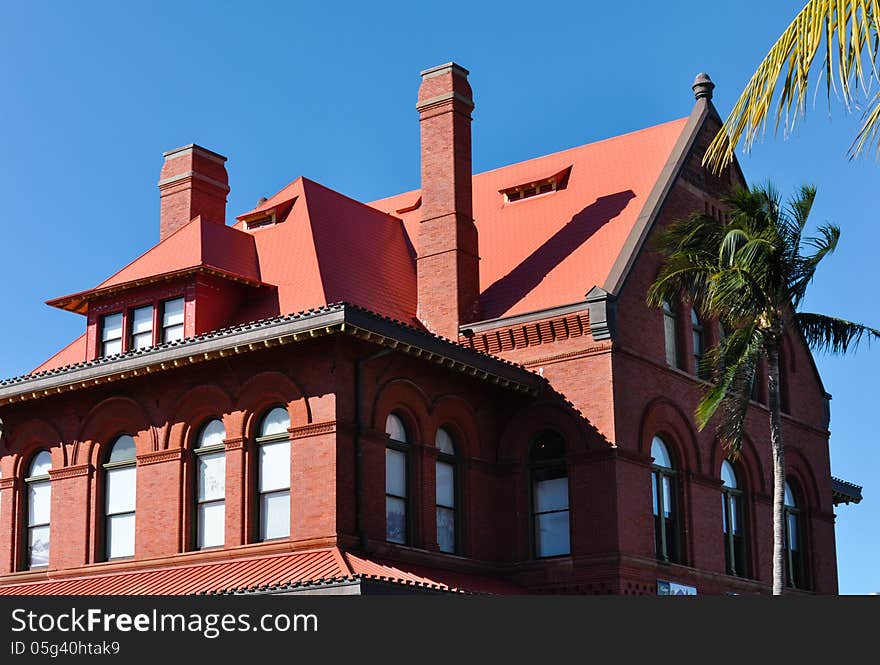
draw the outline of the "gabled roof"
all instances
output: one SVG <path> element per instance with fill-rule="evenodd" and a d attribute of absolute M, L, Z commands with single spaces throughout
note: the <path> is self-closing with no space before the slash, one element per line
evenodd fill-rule
<path fill-rule="evenodd" d="M 193 271 L 202 270 L 254 286 L 261 286 L 260 267 L 253 236 L 227 226 L 205 221 L 201 217 L 197 217 L 116 273 L 92 289 L 48 301 L 49 305 L 85 314 L 88 301 L 137 285 L 168 279 Z"/>
<path fill-rule="evenodd" d="M 474 220 L 479 233 L 481 306 L 482 320 L 515 315 L 581 301 L 593 286 L 604 284 L 685 126 L 686 117 L 652 127 L 475 175 L 473 179 Z M 403 218 L 410 240 L 417 249 L 420 189 L 370 203 L 373 207 Z M 567 171 L 568 175 L 563 189 L 509 203 L 502 192 L 513 187 L 539 181 Z"/>
<path fill-rule="evenodd" d="M 0 583 L 0 595 L 178 595 L 268 593 L 336 585 L 341 583 L 368 580 L 451 593 L 512 594 L 526 593 L 523 589 L 504 581 L 478 575 L 395 564 L 391 565 L 345 552 L 335 547 L 306 551 L 183 565 L 179 561 L 171 565 L 151 569 L 65 577 L 29 583 Z"/>

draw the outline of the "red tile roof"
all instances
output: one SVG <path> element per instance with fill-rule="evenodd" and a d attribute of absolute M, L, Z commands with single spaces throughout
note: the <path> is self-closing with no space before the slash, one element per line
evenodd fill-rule
<path fill-rule="evenodd" d="M 278 291 L 249 298 L 242 310 L 230 314 L 229 326 L 344 301 L 411 325 L 421 326 L 417 319 L 415 254 L 418 242 L 420 190 L 364 204 L 301 177 L 240 218 L 233 228 L 194 220 L 92 290 L 49 302 L 58 306 L 83 311 L 85 301 L 96 294 L 201 265 L 251 283 L 273 284 Z M 474 217 L 479 231 L 482 320 L 518 314 L 581 301 L 592 286 L 604 284 L 686 124 L 684 118 L 638 131 L 486 172 L 474 176 Z M 508 204 L 502 191 L 561 173 L 569 173 L 563 189 Z M 85 341 L 77 341 L 37 368 L 43 371 L 85 360 Z M 246 222 L 274 210 L 277 223 L 248 230 Z"/>
<path fill-rule="evenodd" d="M 474 219 L 479 232 L 481 300 L 481 319 L 520 314 L 580 301 L 593 286 L 603 285 L 686 123 L 686 117 L 660 125 L 475 175 L 473 181 Z M 421 191 L 416 190 L 371 203 L 374 207 L 403 218 L 411 241 L 418 250 L 419 208 L 404 211 L 417 203 Z M 565 189 L 506 204 L 502 191 L 552 176 L 571 166 L 571 172 Z"/>
<path fill-rule="evenodd" d="M 350 554 L 333 547 L 287 554 L 271 555 L 161 568 L 73 577 L 27 583 L 0 583 L 0 595 L 181 595 L 256 592 L 366 579 L 451 592 L 506 594 L 524 593 L 522 588 L 502 581 L 475 575 L 424 568 L 417 571 L 408 567 L 386 565 Z"/>

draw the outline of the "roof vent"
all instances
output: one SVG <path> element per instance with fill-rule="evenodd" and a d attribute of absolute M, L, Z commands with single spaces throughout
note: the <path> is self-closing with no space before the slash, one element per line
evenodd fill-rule
<path fill-rule="evenodd" d="M 506 203 L 512 203 L 541 195 L 553 193 L 566 187 L 571 170 L 571 165 L 564 169 L 550 176 L 522 184 L 517 185 L 499 190 L 504 196 Z"/>

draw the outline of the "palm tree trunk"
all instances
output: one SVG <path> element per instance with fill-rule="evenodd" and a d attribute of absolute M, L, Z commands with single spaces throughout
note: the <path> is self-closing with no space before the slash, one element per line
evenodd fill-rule
<path fill-rule="evenodd" d="M 773 545 L 772 590 L 773 595 L 781 595 L 785 585 L 785 550 L 784 546 L 785 530 L 784 497 L 785 471 L 784 448 L 781 424 L 781 418 L 779 384 L 779 346 L 772 345 L 767 348 L 768 372 L 768 406 L 770 413 L 770 433 L 773 467 Z"/>

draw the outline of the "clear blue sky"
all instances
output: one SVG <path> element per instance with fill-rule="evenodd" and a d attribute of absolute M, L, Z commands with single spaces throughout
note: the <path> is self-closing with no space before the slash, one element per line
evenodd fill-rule
<path fill-rule="evenodd" d="M 725 115 L 756 64 L 803 3 L 799 0 L 707 3 L 703 0 L 671 2 L 404 2 L 400 3 L 228 2 L 58 2 L 3 3 L 0 40 L 0 199 L 2 212 L 0 300 L 5 314 L 0 331 L 0 377 L 27 372 L 83 331 L 83 318 L 47 307 L 44 300 L 93 286 L 158 241 L 158 177 L 163 151 L 192 141 L 229 156 L 229 219 L 302 174 L 356 198 L 368 201 L 418 186 L 418 123 L 414 107 L 420 69 L 453 60 L 470 69 L 475 98 L 474 168 L 480 171 L 687 115 L 693 102 L 690 85 L 696 72 L 707 70 L 717 84 L 715 103 Z M 834 221 L 843 227 L 841 244 L 814 284 L 806 307 L 880 326 L 880 310 L 876 296 L 880 235 L 875 198 L 880 165 L 873 157 L 850 162 L 845 153 L 859 122 L 837 103 L 829 110 L 821 96 L 796 135 L 787 141 L 770 136 L 741 161 L 750 183 L 772 177 L 784 193 L 803 182 L 815 182 L 819 192 L 813 222 Z M 880 502 L 880 446 L 866 416 L 875 414 L 880 345 L 845 359 L 817 357 L 827 389 L 834 395 L 831 448 L 833 474 L 866 486 L 862 505 L 839 507 L 837 524 L 839 579 L 843 593 L 880 592 Z"/>

